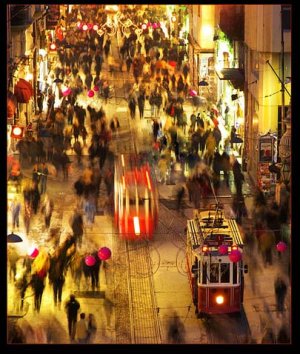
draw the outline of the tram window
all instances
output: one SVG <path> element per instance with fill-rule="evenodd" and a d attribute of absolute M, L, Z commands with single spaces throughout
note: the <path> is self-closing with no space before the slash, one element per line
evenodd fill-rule
<path fill-rule="evenodd" d="M 211 263 L 210 268 L 210 283 L 218 283 L 219 281 L 219 263 Z"/>
<path fill-rule="evenodd" d="M 233 263 L 232 266 L 233 264 L 233 284 L 237 284 L 237 273 L 238 275 L 237 270 L 237 263 Z"/>
<path fill-rule="evenodd" d="M 207 264 L 208 263 L 204 262 L 202 264 L 202 284 L 206 284 L 207 282 Z"/>
<path fill-rule="evenodd" d="M 229 283 L 230 281 L 230 264 L 228 263 L 221 263 L 221 283 Z"/>

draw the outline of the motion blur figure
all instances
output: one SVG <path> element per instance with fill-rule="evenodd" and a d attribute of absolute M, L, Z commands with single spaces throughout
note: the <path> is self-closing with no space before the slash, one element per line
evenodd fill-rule
<path fill-rule="evenodd" d="M 167 332 L 167 337 L 168 343 L 173 344 L 181 344 L 185 342 L 185 330 L 183 322 L 180 319 L 176 312 L 175 311 L 169 322 Z"/>

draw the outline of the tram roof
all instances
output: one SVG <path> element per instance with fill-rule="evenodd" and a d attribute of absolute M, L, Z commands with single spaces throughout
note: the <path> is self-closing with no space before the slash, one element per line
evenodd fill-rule
<path fill-rule="evenodd" d="M 205 210 L 207 211 L 196 212 L 193 219 L 187 221 L 187 228 L 189 236 L 191 240 L 192 246 L 195 249 L 203 245 L 208 244 L 213 244 L 215 240 L 215 245 L 222 244 L 231 245 L 235 244 L 239 246 L 239 247 L 243 247 L 243 241 L 238 228 L 237 224 L 235 220 L 226 218 L 222 212 L 214 210 Z"/>

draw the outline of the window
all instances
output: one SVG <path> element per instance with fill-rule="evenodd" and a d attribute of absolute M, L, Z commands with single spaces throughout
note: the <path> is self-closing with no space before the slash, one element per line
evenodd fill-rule
<path fill-rule="evenodd" d="M 210 283 L 218 283 L 219 281 L 219 263 L 211 263 L 210 268 Z"/>
<path fill-rule="evenodd" d="M 230 281 L 230 264 L 228 263 L 221 263 L 221 283 L 229 283 Z"/>
<path fill-rule="evenodd" d="M 203 262 L 202 265 L 202 284 L 206 284 L 207 282 L 207 262 Z"/>
<path fill-rule="evenodd" d="M 291 6 L 283 5 L 281 7 L 281 12 L 282 30 L 285 31 L 290 31 L 291 29 Z"/>
<path fill-rule="evenodd" d="M 237 273 L 238 275 L 237 270 L 237 263 L 233 263 L 232 266 L 233 264 L 233 279 L 232 283 L 235 284 L 237 284 Z"/>

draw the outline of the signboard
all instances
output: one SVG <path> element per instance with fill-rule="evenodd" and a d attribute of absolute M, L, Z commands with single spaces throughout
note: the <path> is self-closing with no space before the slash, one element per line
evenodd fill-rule
<path fill-rule="evenodd" d="M 259 162 L 264 162 L 262 163 L 269 162 L 273 162 L 274 154 L 274 150 L 275 138 L 272 136 L 268 134 L 264 136 L 262 136 L 260 137 L 259 144 Z"/>

